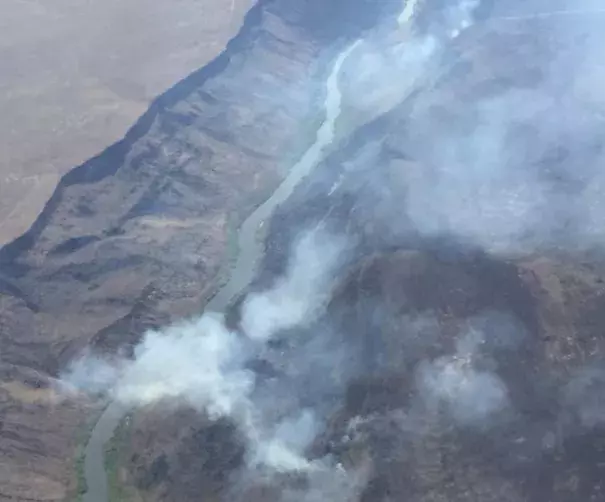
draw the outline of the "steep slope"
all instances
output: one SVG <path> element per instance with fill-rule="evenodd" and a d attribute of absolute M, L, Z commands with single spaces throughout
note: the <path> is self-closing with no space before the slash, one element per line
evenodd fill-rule
<path fill-rule="evenodd" d="M 273 476 L 243 469 L 246 453 L 239 429 L 226 419 L 213 421 L 190 410 L 159 407 L 134 415 L 122 454 L 127 466 L 119 474 L 151 500 L 348 500 L 537 500 L 603 500 L 602 318 L 605 271 L 602 248 L 602 91 L 596 86 L 603 25 L 596 17 L 570 23 L 565 1 L 557 2 L 564 14 L 534 15 L 551 2 L 517 0 L 470 17 L 465 1 L 458 10 L 441 1 L 422 3 L 413 38 L 393 22 L 399 4 L 275 0 L 257 5 L 243 32 L 219 60 L 217 74 L 193 77 L 182 84 L 182 99 L 161 98 L 124 141 L 69 175 L 31 232 L 2 251 L 3 333 L 7 362 L 40 370 L 32 384 L 39 385 L 88 343 L 109 351 L 135 343 L 144 329 L 200 310 L 219 280 L 221 259 L 228 247 L 228 214 L 238 221 L 257 201 L 258 191 L 273 189 L 317 122 L 312 110 L 329 60 L 347 41 L 374 26 L 348 66 L 349 119 L 342 118 L 343 141 L 279 210 L 269 225 L 266 257 L 253 291 L 273 286 L 286 271 L 290 248 L 302 231 L 319 226 L 351 242 L 316 315 L 278 333 L 251 364 L 259 377 L 255 396 L 276 405 L 276 417 L 290 410 L 313 409 L 321 428 L 305 455 L 310 458 L 331 456 L 337 468 L 329 480 L 313 478 L 314 472 Z M 338 484 L 338 472 L 360 473 L 359 491 Z M 231 326 L 246 330 L 240 323 L 243 303 L 228 316 Z M 27 459 L 23 432 L 12 433 L 15 447 Z M 24 372 L 11 379 L 29 384 Z M 369 81 L 377 92 L 366 96 Z"/>
<path fill-rule="evenodd" d="M 62 500 L 75 485 L 68 459 L 76 444 L 77 429 L 86 415 L 81 405 L 53 398 L 52 380 L 73 356 L 89 345 L 108 351 L 133 344 L 145 329 L 196 313 L 218 285 L 234 231 L 241 219 L 273 189 L 293 159 L 309 141 L 322 117 L 316 106 L 326 65 L 341 45 L 395 5 L 358 1 L 358 9 L 344 9 L 345 3 L 274 1 L 261 1 L 248 13 L 243 28 L 218 58 L 159 97 L 122 140 L 66 175 L 34 225 L 25 235 L 0 250 L 2 368 L 6 368 L 6 388 L 2 391 L 4 428 L 1 442 L 15 452 L 4 457 L 0 492 L 5 499 L 20 497 L 43 500 Z M 31 387 L 51 396 L 26 406 L 18 396 L 28 396 Z M 337 22 L 326 23 L 326 17 L 318 15 L 331 8 L 344 13 Z M 35 457 L 37 482 L 31 485 L 31 462 Z M 22 372 L 36 374 L 33 380 L 20 376 Z M 43 411 L 52 406 L 55 411 L 49 415 Z M 24 425 L 25 416 L 33 425 Z"/>
<path fill-rule="evenodd" d="M 343 258 L 322 314 L 283 330 L 267 346 L 254 364 L 258 377 L 256 395 L 273 403 L 277 417 L 289 410 L 314 409 L 320 425 L 318 436 L 306 453 L 309 459 L 330 458 L 347 473 L 364 473 L 361 492 L 320 491 L 312 473 L 278 476 L 248 475 L 239 431 L 227 422 L 201 423 L 183 413 L 171 424 L 159 408 L 136 418 L 130 441 L 131 481 L 161 501 L 202 494 L 220 499 L 297 500 L 348 500 L 481 501 L 602 500 L 605 458 L 602 384 L 604 380 L 602 318 L 605 272 L 602 225 L 602 92 L 596 89 L 603 21 L 589 15 L 582 18 L 563 1 L 538 16 L 545 2 L 510 2 L 456 34 L 441 11 L 431 2 L 424 4 L 426 18 L 446 19 L 416 36 L 412 49 L 430 44 L 428 52 L 408 54 L 393 26 L 380 26 L 347 63 L 352 80 L 348 86 L 350 114 L 356 126 L 376 113 L 364 98 L 364 80 L 376 86 L 388 112 L 356 130 L 296 190 L 271 221 L 263 267 L 252 291 L 276 287 L 289 272 L 290 251 L 302 231 L 319 226 L 350 241 L 352 250 Z M 243 302 L 231 317 L 232 325 L 242 331 Z M 397 61 L 420 62 L 409 79 L 410 65 L 393 65 Z"/>
<path fill-rule="evenodd" d="M 184 0 L 174 3 L 122 2 L 118 0 L 81 2 L 60 0 L 48 5 L 31 2 L 14 2 L 5 6 L 0 24 L 0 110 L 3 118 L 0 128 L 0 245 L 6 244 L 27 230 L 52 194 L 61 176 L 74 166 L 123 136 L 132 123 L 144 112 L 154 98 L 177 81 L 212 60 L 238 31 L 252 1 Z"/>
<path fill-rule="evenodd" d="M 349 470 L 363 460 L 371 464 L 371 476 L 360 499 L 457 500 L 566 500 L 577 497 L 587 500 L 601 500 L 604 450 L 597 400 L 602 398 L 600 386 L 603 343 L 600 331 L 580 320 L 581 312 L 602 310 L 603 268 L 599 274 L 582 265 L 556 262 L 509 264 L 470 254 L 449 260 L 431 252 L 401 251 L 376 255 L 359 262 L 329 308 L 329 319 L 347 341 L 356 365 L 341 406 L 330 417 L 324 435 L 314 444 L 314 455 L 334 454 Z M 561 286 L 570 298 L 565 308 L 556 300 Z M 557 316 L 555 324 L 547 320 L 549 315 Z"/>
<path fill-rule="evenodd" d="M 301 229 L 322 225 L 355 243 L 353 256 L 346 260 L 324 315 L 307 327 L 285 331 L 266 356 L 271 371 L 279 373 L 295 406 L 313 406 L 325 411 L 326 426 L 308 454 L 312 457 L 335 456 L 349 473 L 363 468 L 370 473 L 360 500 L 467 501 L 602 500 L 605 458 L 602 384 L 604 372 L 602 321 L 605 269 L 602 226 L 603 94 L 595 89 L 603 19 L 592 17 L 589 2 L 570 12 L 563 1 L 536 17 L 545 4 L 508 2 L 506 12 L 499 11 L 432 51 L 406 89 L 394 89 L 386 114 L 362 127 L 307 180 L 272 220 L 264 269 L 255 287 L 264 289 L 285 273 L 289 250 Z M 399 48 L 391 33 L 376 35 L 387 63 L 377 64 L 362 78 L 386 89 L 376 95 L 389 97 L 389 88 L 409 82 L 405 66 L 398 71 L 387 58 Z M 364 99 L 357 108 L 355 80 L 349 87 L 353 118 L 373 116 Z M 286 361 L 293 361 L 303 378 L 288 376 Z M 369 46 L 360 67 L 367 69 L 376 49 Z M 316 339 L 322 338 L 321 349 L 308 352 Z M 285 493 L 279 489 L 271 496 L 281 500 Z M 333 362 L 322 366 L 313 356 Z M 332 347 L 346 347 L 344 356 Z M 336 395 L 324 391 L 335 386 Z"/>

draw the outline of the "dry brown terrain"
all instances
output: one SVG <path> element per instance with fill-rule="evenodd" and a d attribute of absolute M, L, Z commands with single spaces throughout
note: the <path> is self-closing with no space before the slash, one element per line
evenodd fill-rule
<path fill-rule="evenodd" d="M 257 377 L 253 397 L 276 429 L 293 410 L 310 409 L 318 416 L 318 429 L 303 456 L 338 462 L 360 491 L 341 490 L 339 474 L 324 481 L 311 476 L 257 476 L 236 418 L 214 421 L 189 409 L 147 408 L 124 421 L 112 443 L 108 472 L 118 489 L 135 487 L 148 502 L 325 500 L 371 502 L 556 502 L 605 500 L 605 341 L 603 334 L 605 302 L 604 176 L 602 87 L 597 86 L 604 29 L 594 16 L 574 22 L 551 15 L 502 21 L 508 12 L 481 15 L 468 31 L 453 40 L 439 25 L 450 0 L 426 0 L 426 28 L 446 42 L 431 57 L 408 97 L 375 118 L 364 82 L 377 82 L 378 97 L 409 79 L 405 69 L 379 60 L 373 72 L 343 87 L 344 119 L 374 118 L 333 144 L 331 151 L 267 221 L 266 252 L 257 279 L 244 294 L 278 282 L 299 231 L 320 225 L 353 242 L 316 319 L 277 333 L 249 362 Z M 401 7 L 400 0 L 381 0 L 259 0 L 222 56 L 170 90 L 145 113 L 125 139 L 66 175 L 31 230 L 0 252 L 0 501 L 72 502 L 79 490 L 77 459 L 96 411 L 86 399 L 59 399 L 54 379 L 85 346 L 102 353 L 129 353 L 144 332 L 199 313 L 220 282 L 225 258 L 231 256 L 236 225 L 274 188 L 321 118 L 325 75 L 341 46 L 363 36 L 365 41 L 344 71 L 351 78 L 373 52 L 396 55 L 396 25 L 387 23 Z M 563 0 L 508 0 L 507 6 L 535 11 Z M 228 312 L 229 325 L 238 327 L 241 303 Z"/>
<path fill-rule="evenodd" d="M 50 2 L 39 0 L 10 0 L 3 2 L 0 28 L 0 245 L 10 241 L 28 228 L 52 193 L 61 175 L 120 138 L 131 124 L 141 115 L 155 96 L 216 56 L 241 25 L 245 13 L 251 4 L 252 0 L 178 0 L 169 2 L 104 0 L 61 0 Z"/>

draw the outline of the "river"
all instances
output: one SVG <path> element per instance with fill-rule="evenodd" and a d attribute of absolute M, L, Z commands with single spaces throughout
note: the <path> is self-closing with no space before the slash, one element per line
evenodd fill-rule
<path fill-rule="evenodd" d="M 205 311 L 223 313 L 237 294 L 250 284 L 256 271 L 257 266 L 264 251 L 263 239 L 259 238 L 258 233 L 263 223 L 267 221 L 277 206 L 286 201 L 298 184 L 308 175 L 321 159 L 325 148 L 334 140 L 335 126 L 341 110 L 341 96 L 338 80 L 341 68 L 346 59 L 362 40 L 357 40 L 340 53 L 335 61 L 327 81 L 327 89 L 325 101 L 326 117 L 317 132 L 315 141 L 296 164 L 291 168 L 288 174 L 269 199 L 259 206 L 241 225 L 238 235 L 238 256 L 228 281 L 206 306 Z M 87 489 L 82 502 L 109 502 L 107 475 L 105 468 L 105 447 L 122 419 L 128 410 L 116 402 L 112 402 L 107 407 L 95 425 L 84 451 L 84 473 Z"/>

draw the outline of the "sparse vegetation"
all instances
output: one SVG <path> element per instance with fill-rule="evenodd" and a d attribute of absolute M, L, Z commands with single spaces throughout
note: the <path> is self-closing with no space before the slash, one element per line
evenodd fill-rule
<path fill-rule="evenodd" d="M 112 502 L 141 502 L 142 498 L 134 486 L 130 485 L 124 478 L 124 457 L 126 441 L 130 433 L 131 425 L 131 417 L 127 416 L 122 421 L 115 431 L 114 435 L 106 446 L 105 455 L 105 467 L 108 479 L 108 486 L 109 500 Z"/>

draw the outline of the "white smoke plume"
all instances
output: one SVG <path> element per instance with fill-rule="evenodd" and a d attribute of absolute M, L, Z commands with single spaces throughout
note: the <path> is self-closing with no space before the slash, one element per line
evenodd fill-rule
<path fill-rule="evenodd" d="M 483 335 L 478 332 L 472 331 L 457 342 L 455 355 L 441 357 L 433 361 L 424 363 L 419 366 L 417 375 L 419 390 L 429 409 L 443 409 L 458 423 L 468 425 L 484 423 L 486 419 L 505 409 L 509 403 L 508 391 L 506 386 L 499 376 L 492 372 L 476 368 L 474 363 L 474 359 L 480 346 L 484 341 Z"/>
<path fill-rule="evenodd" d="M 265 436 L 259 435 L 257 429 L 247 436 L 253 438 L 252 454 L 249 460 L 250 465 L 261 467 L 267 466 L 281 472 L 314 470 L 320 468 L 320 463 L 309 462 L 302 454 L 315 438 L 318 431 L 318 425 L 313 410 L 303 410 L 299 415 L 292 417 L 287 417 L 269 431 L 265 432 Z"/>
<path fill-rule="evenodd" d="M 242 368 L 245 348 L 237 335 L 226 329 L 220 319 L 204 316 L 195 321 L 173 326 L 161 332 L 149 332 L 135 349 L 134 362 L 125 366 L 112 392 L 113 398 L 127 405 L 142 406 L 169 399 L 183 399 L 189 405 L 206 412 L 212 417 L 233 416 L 245 402 L 254 382 L 252 374 Z"/>
<path fill-rule="evenodd" d="M 110 362 L 106 359 L 97 356 L 87 349 L 78 359 L 71 361 L 65 374 L 63 374 L 57 384 L 60 391 L 65 392 L 71 392 L 81 390 L 91 394 L 104 393 L 115 384 L 119 373 L 117 362 Z"/>
<path fill-rule="evenodd" d="M 318 228 L 302 235 L 295 246 L 289 269 L 285 277 L 281 278 L 271 290 L 250 295 L 243 305 L 241 323 L 244 331 L 251 339 L 263 341 L 273 336 L 277 331 L 310 322 L 318 315 L 325 299 L 329 296 L 329 288 L 331 273 L 347 247 L 346 240 L 329 236 L 326 232 Z"/>
<path fill-rule="evenodd" d="M 315 436 L 318 426 L 312 409 L 276 418 L 270 400 L 254 401 L 255 375 L 245 366 L 270 338 L 280 331 L 307 322 L 320 312 L 325 296 L 329 292 L 331 275 L 346 247 L 345 241 L 318 228 L 302 234 L 293 247 L 293 253 L 286 273 L 271 290 L 252 294 L 244 305 L 242 315 L 243 334 L 229 331 L 220 315 L 207 315 L 160 330 L 147 332 L 135 350 L 133 360 L 118 359 L 106 360 L 87 354 L 72 363 L 63 377 L 64 383 L 88 392 L 106 392 L 112 400 L 132 408 L 161 403 L 166 406 L 186 405 L 206 414 L 211 418 L 229 417 L 238 425 L 249 443 L 249 462 L 278 471 L 307 470 L 320 466 L 308 462 L 302 454 Z"/>

